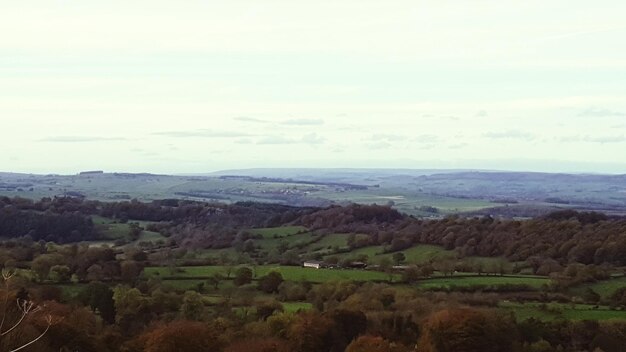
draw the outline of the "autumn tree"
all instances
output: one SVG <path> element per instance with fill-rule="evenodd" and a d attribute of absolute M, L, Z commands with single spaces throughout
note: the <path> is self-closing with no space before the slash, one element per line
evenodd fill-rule
<path fill-rule="evenodd" d="M 43 314 L 42 307 L 29 300 L 16 297 L 11 292 L 10 281 L 14 273 L 3 271 L 1 277 L 4 287 L 0 292 L 0 298 L 2 301 L 2 306 L 0 312 L 0 348 L 2 351 L 15 352 L 20 351 L 34 344 L 46 335 L 53 323 L 53 317 L 49 314 Z M 28 320 L 33 318 L 38 318 L 43 320 L 43 329 L 32 336 L 22 336 L 18 333 Z M 10 304 L 15 298 L 16 306 L 10 306 Z"/>
<path fill-rule="evenodd" d="M 407 351 L 407 350 L 396 344 L 386 340 L 382 337 L 365 335 L 366 336 L 361 336 L 356 339 L 349 344 L 344 352 L 396 352 Z"/>
<path fill-rule="evenodd" d="M 142 351 L 147 352 L 172 352 L 176 351 L 185 352 L 189 351 L 218 352 L 223 345 L 219 331 L 213 327 L 205 323 L 186 321 L 176 321 L 169 324 L 158 327 L 144 334 L 138 338 L 140 345 L 144 345 Z"/>
<path fill-rule="evenodd" d="M 466 308 L 446 309 L 432 314 L 423 325 L 423 332 L 418 344 L 418 352 L 455 352 L 459 351 L 472 352 L 510 352 L 516 337 L 514 325 L 510 318 Z"/>
<path fill-rule="evenodd" d="M 290 345 L 287 341 L 275 338 L 264 338 L 260 339 L 252 339 L 241 341 L 237 341 L 233 343 L 224 349 L 224 352 L 291 352 L 293 351 Z"/>

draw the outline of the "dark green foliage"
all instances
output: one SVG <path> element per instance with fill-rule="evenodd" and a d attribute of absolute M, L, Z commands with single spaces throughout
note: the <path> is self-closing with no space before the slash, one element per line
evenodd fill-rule
<path fill-rule="evenodd" d="M 99 313 L 103 320 L 108 323 L 111 324 L 115 322 L 115 304 L 113 298 L 113 292 L 108 285 L 100 282 L 92 282 L 84 288 L 79 294 L 77 298 L 80 301 L 84 304 L 89 306 L 93 310 Z"/>
<path fill-rule="evenodd" d="M 278 292 L 278 288 L 282 283 L 284 281 L 282 275 L 278 272 L 273 271 L 262 277 L 258 281 L 258 288 L 262 291 L 266 293 L 273 293 Z"/>
<path fill-rule="evenodd" d="M 249 268 L 245 267 L 241 267 L 235 272 L 234 285 L 239 286 L 251 283 L 253 276 L 253 271 Z"/>

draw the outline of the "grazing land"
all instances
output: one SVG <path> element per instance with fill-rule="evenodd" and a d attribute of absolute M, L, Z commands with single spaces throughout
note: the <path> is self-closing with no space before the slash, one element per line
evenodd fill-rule
<path fill-rule="evenodd" d="M 399 352 L 411 352 L 423 332 L 437 322 L 454 322 L 492 336 L 502 328 L 513 329 L 505 334 L 521 345 L 539 343 L 522 335 L 531 327 L 546 340 L 565 334 L 567 339 L 546 344 L 557 346 L 572 340 L 572 331 L 599 327 L 588 333 L 597 341 L 606 329 L 619 329 L 626 324 L 626 282 L 623 276 L 625 240 L 621 234 L 626 226 L 624 219 L 591 212 L 561 211 L 530 219 L 510 219 L 487 216 L 448 216 L 441 218 L 418 218 L 398 212 L 391 204 L 301 207 L 249 202 L 230 204 L 171 199 L 148 202 L 132 201 L 93 201 L 71 196 L 38 200 L 0 197 L 0 259 L 8 282 L 3 291 L 11 300 L 26 296 L 49 307 L 52 314 L 84 340 L 95 341 L 108 330 L 119 334 L 116 349 L 130 352 L 158 329 L 169 329 L 181 323 L 186 328 L 212 326 L 228 336 L 245 336 L 272 344 L 298 342 L 302 326 L 327 325 L 318 341 L 337 334 L 342 325 L 359 331 L 332 343 L 344 349 L 357 336 L 366 337 L 369 331 L 400 348 Z M 92 321 L 97 334 L 80 330 L 84 320 Z M 64 345 L 81 350 L 72 340 L 62 340 Z M 28 328 L 37 332 L 40 326 L 28 320 Z M 220 347 L 215 351 L 232 351 Z"/>
<path fill-rule="evenodd" d="M 613 214 L 626 214 L 626 198 L 619 195 L 626 192 L 626 177 L 622 175 L 582 175 L 451 170 L 408 170 L 290 169 L 251 169 L 247 170 L 229 170 L 204 175 L 180 176 L 145 174 L 113 173 L 73 175 L 44 175 L 0 173 L 0 195 L 25 197 L 35 199 L 64 195 L 79 196 L 108 201 L 138 199 L 144 201 L 172 198 L 230 203 L 241 201 L 269 202 L 300 206 L 322 206 L 352 202 L 364 204 L 389 204 L 405 213 L 428 217 L 439 217 L 454 213 L 496 214 L 509 217 L 522 216 L 530 217 L 560 209 L 597 210 Z"/>
<path fill-rule="evenodd" d="M 389 276 L 384 273 L 376 271 L 341 269 L 316 269 L 286 266 L 265 265 L 261 266 L 251 267 L 255 277 L 262 277 L 274 271 L 280 273 L 285 280 L 294 281 L 302 281 L 320 283 L 330 281 L 346 280 L 357 281 L 387 281 Z M 218 273 L 228 276 L 228 271 L 232 273 L 238 268 L 219 266 L 202 266 L 198 267 L 178 267 L 173 274 L 169 268 L 155 267 L 151 267 L 145 268 L 145 274 L 150 277 L 159 277 L 167 279 L 181 278 L 192 279 L 197 278 L 202 279 L 206 279 Z M 399 278 L 398 274 L 392 277 Z"/>

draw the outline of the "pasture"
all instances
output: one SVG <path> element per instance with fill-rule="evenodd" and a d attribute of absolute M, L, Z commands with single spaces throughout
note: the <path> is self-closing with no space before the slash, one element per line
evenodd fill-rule
<path fill-rule="evenodd" d="M 291 266 L 261 265 L 263 266 L 249 266 L 255 274 L 255 279 L 264 276 L 273 271 L 279 272 L 285 280 L 294 281 L 303 281 L 317 283 L 339 280 L 366 281 L 387 281 L 390 275 L 380 272 L 363 270 L 345 269 L 316 269 Z M 213 275 L 219 273 L 226 277 L 228 272 L 231 272 L 230 278 L 234 277 L 237 267 L 217 266 L 198 266 L 194 267 L 178 267 L 173 275 L 167 267 L 148 267 L 144 269 L 145 275 L 149 277 L 173 278 L 204 279 Z M 391 277 L 398 279 L 399 275 L 395 274 Z"/>
<path fill-rule="evenodd" d="M 544 277 L 500 276 L 472 276 L 465 275 L 461 276 L 441 277 L 420 280 L 417 284 L 418 288 L 429 290 L 432 289 L 452 289 L 456 287 L 463 287 L 461 288 L 476 286 L 494 287 L 508 285 L 526 285 L 533 289 L 541 289 L 544 285 L 548 285 L 550 283 L 550 279 Z"/>
<path fill-rule="evenodd" d="M 603 298 L 607 298 L 613 295 L 617 290 L 621 288 L 626 287 L 626 277 L 621 277 L 617 278 L 614 278 L 607 280 L 598 281 L 593 283 L 588 283 L 576 286 L 570 290 L 572 294 L 582 295 L 587 288 L 590 288 L 597 293 Z"/>
<path fill-rule="evenodd" d="M 261 235 L 264 239 L 277 238 L 282 238 L 301 233 L 308 231 L 305 227 L 301 226 L 281 226 L 283 227 L 263 228 L 249 229 L 248 232 L 255 235 Z"/>
<path fill-rule="evenodd" d="M 606 306 L 595 306 L 583 304 L 570 304 L 550 303 L 546 304 L 536 303 L 514 303 L 505 301 L 500 303 L 498 307 L 514 312 L 518 321 L 523 321 L 532 318 L 548 321 L 564 319 L 571 320 L 626 320 L 626 311 L 620 310 L 613 310 Z"/>

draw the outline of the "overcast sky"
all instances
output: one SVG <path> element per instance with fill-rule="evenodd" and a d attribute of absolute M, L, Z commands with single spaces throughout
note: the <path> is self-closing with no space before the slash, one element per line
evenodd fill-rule
<path fill-rule="evenodd" d="M 1 2 L 0 11 L 0 171 L 72 173 L 88 169 L 137 172 L 198 173 L 231 168 L 266 167 L 362 167 L 453 168 L 626 173 L 626 1 L 606 1 L 384 1 L 378 0 L 254 1 L 22 0 Z"/>

